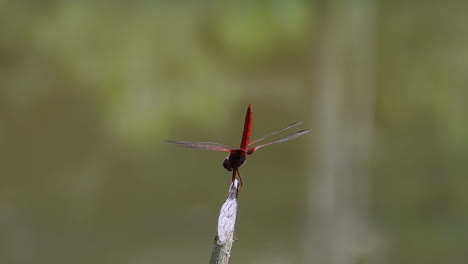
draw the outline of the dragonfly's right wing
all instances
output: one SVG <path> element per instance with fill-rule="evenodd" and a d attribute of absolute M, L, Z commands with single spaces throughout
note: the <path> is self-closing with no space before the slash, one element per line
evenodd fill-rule
<path fill-rule="evenodd" d="M 291 128 L 296 126 L 300 124 L 301 124 L 301 122 L 297 122 L 295 123 L 294 123 L 277 131 L 267 135 L 263 137 L 258 139 L 251 142 L 250 142 L 249 146 L 251 146 L 269 137 L 274 135 Z"/>
<path fill-rule="evenodd" d="M 197 142 L 179 141 L 163 140 L 170 143 L 176 144 L 180 146 L 186 147 L 199 149 L 216 151 L 231 152 L 232 148 L 228 146 L 222 144 L 210 142 Z"/>
<path fill-rule="evenodd" d="M 298 137 L 310 132 L 309 128 L 305 130 L 302 130 L 292 134 L 276 140 L 274 141 L 250 148 L 247 153 L 250 154 L 251 154 L 258 149 L 266 146 L 278 143 L 281 143 Z"/>

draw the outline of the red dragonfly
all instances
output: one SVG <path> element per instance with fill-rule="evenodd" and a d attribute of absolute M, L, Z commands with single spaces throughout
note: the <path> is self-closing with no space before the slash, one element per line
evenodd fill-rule
<path fill-rule="evenodd" d="M 233 182 L 238 174 L 240 183 L 242 187 L 242 179 L 238 169 L 246 160 L 247 155 L 251 155 L 257 150 L 263 147 L 270 145 L 287 141 L 298 137 L 310 132 L 310 129 L 302 130 L 276 140 L 256 146 L 252 146 L 271 136 L 296 126 L 302 122 L 297 122 L 270 134 L 256 140 L 250 142 L 253 115 L 250 103 L 247 109 L 241 143 L 239 148 L 233 148 L 222 144 L 210 142 L 196 142 L 178 141 L 164 140 L 167 142 L 176 144 L 180 146 L 205 150 L 229 152 L 230 154 L 223 160 L 223 167 L 227 170 L 232 172 L 232 180 Z"/>

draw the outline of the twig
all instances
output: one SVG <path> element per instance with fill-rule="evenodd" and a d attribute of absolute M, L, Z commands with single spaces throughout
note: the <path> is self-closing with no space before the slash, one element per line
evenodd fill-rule
<path fill-rule="evenodd" d="M 234 241 L 234 231 L 237 212 L 237 205 L 238 207 L 237 196 L 239 187 L 239 183 L 237 178 L 230 186 L 227 198 L 221 208 L 218 220 L 217 233 L 215 237 L 211 256 L 209 264 L 228 264 L 230 256 L 232 245 Z"/>

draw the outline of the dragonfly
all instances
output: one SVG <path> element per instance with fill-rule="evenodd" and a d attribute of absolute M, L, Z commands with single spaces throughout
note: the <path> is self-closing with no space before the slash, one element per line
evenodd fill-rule
<path fill-rule="evenodd" d="M 250 141 L 253 117 L 252 107 L 249 103 L 245 118 L 241 142 L 239 148 L 233 148 L 219 143 L 209 142 L 199 142 L 179 141 L 165 140 L 166 142 L 175 144 L 184 147 L 206 150 L 214 151 L 229 152 L 229 155 L 223 160 L 223 167 L 232 173 L 231 179 L 233 183 L 237 175 L 242 188 L 242 180 L 239 169 L 246 161 L 247 156 L 252 154 L 259 149 L 273 144 L 285 142 L 311 132 L 309 129 L 301 130 L 294 133 L 272 141 L 258 145 L 262 141 L 272 136 L 291 128 L 298 126 L 302 122 L 296 122 L 290 125 L 256 140 Z"/>

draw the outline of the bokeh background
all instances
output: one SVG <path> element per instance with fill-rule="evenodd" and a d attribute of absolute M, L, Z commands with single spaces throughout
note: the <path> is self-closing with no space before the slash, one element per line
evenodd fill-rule
<path fill-rule="evenodd" d="M 315 263 L 326 264 L 369 263 L 468 263 L 468 26 L 468 2 L 464 1 L 283 1 L 200 2 L 140 1 L 0 1 L 0 263 L 208 263 L 218 214 L 229 184 L 229 173 L 222 168 L 223 153 L 187 149 L 164 143 L 163 139 L 218 142 L 233 146 L 239 145 L 245 109 L 250 102 L 254 110 L 253 139 L 297 121 L 313 132 L 294 141 L 265 148 L 251 156 L 241 170 L 245 184 L 241 193 L 232 263 Z"/>

